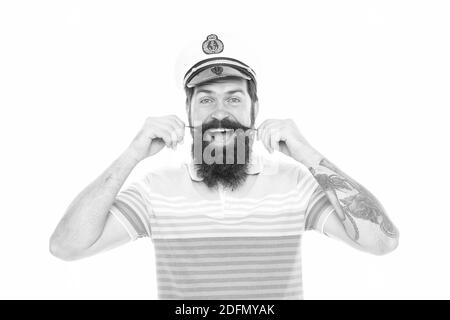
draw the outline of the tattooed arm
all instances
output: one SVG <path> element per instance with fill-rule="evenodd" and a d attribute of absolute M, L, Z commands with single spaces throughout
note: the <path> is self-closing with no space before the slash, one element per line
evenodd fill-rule
<path fill-rule="evenodd" d="M 271 153 L 277 150 L 303 164 L 308 168 L 320 186 L 313 195 L 308 208 L 306 224 L 307 228 L 319 229 L 331 237 L 338 238 L 359 249 L 376 254 L 385 254 L 395 249 L 398 244 L 399 232 L 390 220 L 381 204 L 370 192 L 335 166 L 312 147 L 300 133 L 294 121 L 290 119 L 267 119 L 258 128 L 257 137 Z"/>
<path fill-rule="evenodd" d="M 380 202 L 366 189 L 361 185 L 340 170 L 328 160 L 324 158 L 316 165 L 310 166 L 309 170 L 317 181 L 326 197 L 334 209 L 327 219 L 323 228 L 323 232 L 328 235 L 343 240 L 356 248 L 376 254 L 385 254 L 395 249 L 398 244 L 399 233 L 397 229 L 390 220 Z M 319 221 L 321 217 L 315 216 L 322 214 L 321 210 L 311 210 L 308 221 Z"/>

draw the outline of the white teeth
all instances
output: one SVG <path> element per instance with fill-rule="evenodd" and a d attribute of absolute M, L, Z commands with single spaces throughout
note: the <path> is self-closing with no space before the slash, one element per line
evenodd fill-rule
<path fill-rule="evenodd" d="M 220 132 L 225 132 L 230 130 L 231 129 L 218 128 L 216 129 L 210 129 L 207 131 L 213 132 L 211 133 Z"/>

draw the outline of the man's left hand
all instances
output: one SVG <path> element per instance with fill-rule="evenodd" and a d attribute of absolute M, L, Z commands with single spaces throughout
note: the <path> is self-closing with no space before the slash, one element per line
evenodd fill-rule
<path fill-rule="evenodd" d="M 257 128 L 257 139 L 261 141 L 269 152 L 279 151 L 287 155 L 309 167 L 313 167 L 317 165 L 323 157 L 311 146 L 301 134 L 295 123 L 292 119 L 267 119 Z"/>

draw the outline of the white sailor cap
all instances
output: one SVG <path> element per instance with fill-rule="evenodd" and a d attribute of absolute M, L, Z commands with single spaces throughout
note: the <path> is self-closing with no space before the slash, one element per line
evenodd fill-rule
<path fill-rule="evenodd" d="M 248 39 L 243 39 L 235 35 L 219 34 L 210 34 L 205 37 L 191 41 L 182 51 L 178 58 L 176 69 L 176 73 L 177 81 L 183 88 L 187 87 L 191 88 L 210 80 L 232 76 L 254 81 L 256 84 L 256 74 L 252 66 L 258 63 L 255 53 L 252 49 Z"/>

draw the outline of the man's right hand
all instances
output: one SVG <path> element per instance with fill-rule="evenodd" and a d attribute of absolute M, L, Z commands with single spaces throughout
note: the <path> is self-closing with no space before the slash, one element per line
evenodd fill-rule
<path fill-rule="evenodd" d="M 166 146 L 170 148 L 175 148 L 177 144 L 183 142 L 185 131 L 185 123 L 173 114 L 168 116 L 156 117 L 148 117 L 146 120 L 144 125 L 132 142 L 129 147 L 128 150 L 137 161 L 140 161 L 159 152 L 161 150 Z"/>

